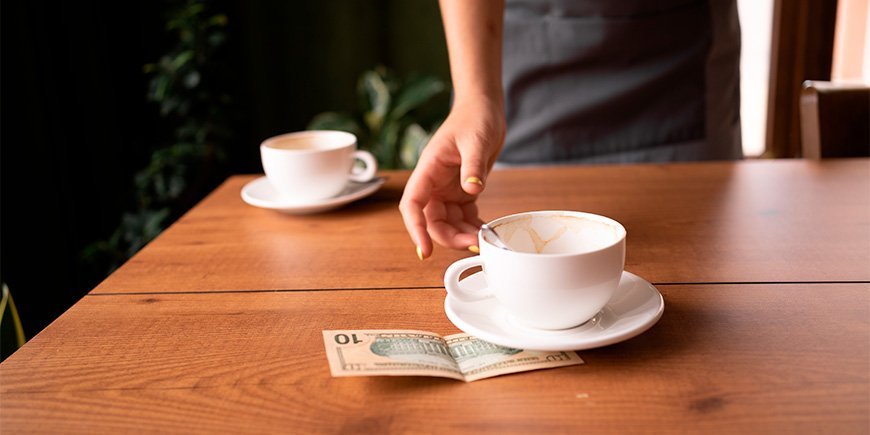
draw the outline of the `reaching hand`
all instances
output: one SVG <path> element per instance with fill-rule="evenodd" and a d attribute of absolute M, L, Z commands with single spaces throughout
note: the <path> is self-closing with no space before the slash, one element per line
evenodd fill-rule
<path fill-rule="evenodd" d="M 484 189 L 487 176 L 502 147 L 506 130 L 503 110 L 500 104 L 488 103 L 481 99 L 473 104 L 455 105 L 450 114 L 425 148 L 406 186 L 399 207 L 407 230 L 417 247 L 417 255 L 421 260 L 431 255 L 433 249 L 432 240 L 443 246 L 455 249 L 475 249 L 477 245 L 477 231 L 483 222 L 479 217 L 475 200 Z"/>

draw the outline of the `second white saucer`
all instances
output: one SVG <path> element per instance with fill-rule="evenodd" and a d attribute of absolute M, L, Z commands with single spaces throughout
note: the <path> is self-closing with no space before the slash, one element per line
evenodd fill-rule
<path fill-rule="evenodd" d="M 253 206 L 270 209 L 292 214 L 307 214 L 320 212 L 336 208 L 372 194 L 380 188 L 385 183 L 385 178 L 376 178 L 368 182 L 362 183 L 349 181 L 343 190 L 336 196 L 322 200 L 301 202 L 283 196 L 277 192 L 267 178 L 263 176 L 248 183 L 242 188 L 241 195 L 244 201 Z"/>
<path fill-rule="evenodd" d="M 448 319 L 461 330 L 491 343 L 519 349 L 547 351 L 580 350 L 600 347 L 623 341 L 641 334 L 657 322 L 663 313 L 664 301 L 658 290 L 648 282 L 629 272 L 623 272 L 619 287 L 611 300 L 597 316 L 581 325 L 574 328 L 553 331 L 530 328 L 519 324 L 494 297 L 472 302 L 464 302 L 448 295 L 445 301 L 445 309 Z M 483 290 L 487 287 L 484 272 L 477 272 L 462 281 L 464 286 L 471 290 Z"/>

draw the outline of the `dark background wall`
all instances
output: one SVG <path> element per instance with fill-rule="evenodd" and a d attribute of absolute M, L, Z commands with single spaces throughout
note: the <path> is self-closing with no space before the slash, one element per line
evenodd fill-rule
<path fill-rule="evenodd" d="M 164 140 L 157 107 L 144 101 L 147 82 L 142 65 L 156 61 L 171 42 L 164 30 L 166 10 L 179 2 L 143 0 L 136 2 L 30 0 L 3 2 L 0 12 L 0 101 L 0 276 L 13 292 L 28 338 L 33 336 L 104 278 L 104 272 L 83 266 L 80 251 L 94 240 L 107 238 L 117 226 L 122 213 L 129 208 L 134 174 L 146 164 L 154 144 Z M 356 104 L 355 87 L 360 72 L 382 64 L 404 75 L 414 73 L 433 74 L 449 80 L 443 33 L 435 0 L 360 0 L 260 1 L 212 1 L 209 7 L 226 13 L 229 18 L 227 48 L 232 78 L 229 91 L 234 100 L 230 139 L 223 174 L 261 172 L 257 147 L 264 138 L 279 133 L 303 129 L 312 116 L 326 110 L 349 110 Z"/>

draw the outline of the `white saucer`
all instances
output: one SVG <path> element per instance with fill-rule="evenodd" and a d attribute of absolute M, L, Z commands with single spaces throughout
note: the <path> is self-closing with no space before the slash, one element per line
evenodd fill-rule
<path fill-rule="evenodd" d="M 253 206 L 270 209 L 292 214 L 307 214 L 320 212 L 333 209 L 370 195 L 379 189 L 385 181 L 384 177 L 377 178 L 365 183 L 360 183 L 349 181 L 343 190 L 336 196 L 322 200 L 302 202 L 285 197 L 277 192 L 267 178 L 262 176 L 246 184 L 241 191 L 241 197 L 247 203 Z"/>
<path fill-rule="evenodd" d="M 581 325 L 574 328 L 553 331 L 530 328 L 517 323 L 494 297 L 472 302 L 464 302 L 448 295 L 445 301 L 445 311 L 451 322 L 463 331 L 491 343 L 518 349 L 548 351 L 579 350 L 600 347 L 623 341 L 641 334 L 657 322 L 663 313 L 664 301 L 658 290 L 648 282 L 630 272 L 623 272 L 619 287 L 611 300 L 597 316 Z M 483 290 L 487 286 L 484 272 L 478 272 L 462 280 L 463 286 L 471 290 Z"/>

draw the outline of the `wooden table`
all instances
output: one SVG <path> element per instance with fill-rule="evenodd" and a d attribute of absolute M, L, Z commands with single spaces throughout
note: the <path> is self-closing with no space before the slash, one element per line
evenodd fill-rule
<path fill-rule="evenodd" d="M 628 230 L 627 269 L 655 283 L 667 301 L 664 316 L 650 331 L 614 346 L 580 352 L 585 365 L 510 375 L 466 384 L 453 380 L 412 377 L 331 378 L 320 333 L 325 329 L 423 329 L 446 334 L 459 331 L 444 316 L 442 274 L 448 263 L 471 254 L 440 249 L 429 259 L 420 263 L 402 227 L 397 204 L 407 172 L 390 172 L 385 187 L 369 198 L 328 214 L 293 217 L 244 205 L 238 191 L 251 175 L 230 179 L 24 347 L 0 365 L 0 429 L 4 433 L 32 431 L 67 432 L 169 431 L 176 432 L 373 432 L 471 433 L 611 431 L 869 433 L 870 429 L 870 159 L 822 161 L 780 161 L 548 168 L 505 170 L 494 173 L 479 204 L 485 219 L 532 209 L 575 209 L 608 215 L 622 222 Z"/>

